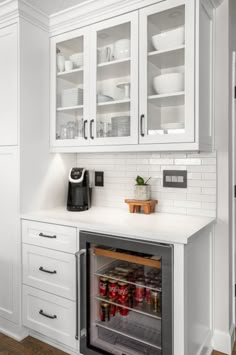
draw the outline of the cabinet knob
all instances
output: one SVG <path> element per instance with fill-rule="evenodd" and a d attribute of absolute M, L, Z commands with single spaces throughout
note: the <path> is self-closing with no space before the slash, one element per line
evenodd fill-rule
<path fill-rule="evenodd" d="M 46 313 L 45 314 L 43 310 L 41 310 L 40 309 L 39 314 L 47 318 L 54 319 L 58 318 L 56 317 L 58 316 L 54 315 L 53 316 Z"/>
<path fill-rule="evenodd" d="M 41 237 L 53 239 L 56 239 L 58 237 L 55 235 L 47 235 L 43 233 L 39 233 L 40 238 Z"/>
<path fill-rule="evenodd" d="M 52 271 L 45 269 L 41 266 L 39 269 L 40 271 L 51 274 L 55 274 L 58 272 L 56 270 Z"/>

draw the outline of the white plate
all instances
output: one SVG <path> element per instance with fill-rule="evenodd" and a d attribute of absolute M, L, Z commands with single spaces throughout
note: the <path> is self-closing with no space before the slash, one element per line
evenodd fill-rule
<path fill-rule="evenodd" d="M 106 95 L 100 94 L 98 94 L 97 97 L 97 102 L 100 103 L 109 101 L 113 101 L 115 99 L 111 97 Z"/>

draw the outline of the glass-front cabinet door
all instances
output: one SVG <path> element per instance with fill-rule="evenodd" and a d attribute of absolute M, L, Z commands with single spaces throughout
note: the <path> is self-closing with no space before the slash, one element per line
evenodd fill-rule
<path fill-rule="evenodd" d="M 51 141 L 53 146 L 77 146 L 87 144 L 88 139 L 89 111 L 89 47 L 89 31 L 87 27 L 84 29 L 64 34 L 51 40 L 51 130 Z"/>
<path fill-rule="evenodd" d="M 91 144 L 100 145 L 129 144 L 138 143 L 138 11 L 123 15 L 98 23 L 91 27 L 91 31 L 90 84 L 91 89 L 90 112 L 90 136 Z"/>
<path fill-rule="evenodd" d="M 139 100 L 140 104 L 139 143 L 169 143 L 194 142 L 194 24 L 192 20 L 194 17 L 194 1 L 173 0 L 168 0 L 140 10 L 139 36 L 140 40 L 139 65 Z"/>

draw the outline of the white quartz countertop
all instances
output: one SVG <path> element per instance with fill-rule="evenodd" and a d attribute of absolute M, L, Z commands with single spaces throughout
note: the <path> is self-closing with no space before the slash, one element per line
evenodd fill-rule
<path fill-rule="evenodd" d="M 134 214 L 125 209 L 97 207 L 93 207 L 87 211 L 79 212 L 70 212 L 64 207 L 23 214 L 21 218 L 41 222 L 52 223 L 79 228 L 80 230 L 84 230 L 121 236 L 151 241 L 169 243 L 177 243 L 186 244 L 192 236 L 207 226 L 215 222 L 215 218 L 192 216 L 180 215 L 161 213 L 154 213 L 149 215 L 134 213 Z"/>

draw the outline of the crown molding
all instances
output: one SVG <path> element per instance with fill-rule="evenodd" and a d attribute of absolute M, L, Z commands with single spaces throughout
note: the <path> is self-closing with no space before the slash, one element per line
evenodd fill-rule
<path fill-rule="evenodd" d="M 49 32 L 49 19 L 47 15 L 42 12 L 31 5 L 30 5 L 23 0 L 8 0 L 0 4 L 0 24 L 3 24 L 7 22 L 15 22 L 20 18 L 22 18 L 37 26 L 46 31 Z"/>
<path fill-rule="evenodd" d="M 91 0 L 87 0 L 87 1 L 57 13 L 49 16 L 50 35 L 54 36 L 62 33 L 68 31 L 94 23 L 127 12 L 146 6 L 151 5 L 157 2 L 157 0 Z"/>

